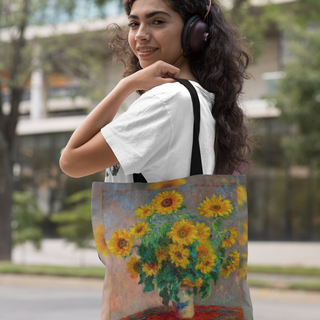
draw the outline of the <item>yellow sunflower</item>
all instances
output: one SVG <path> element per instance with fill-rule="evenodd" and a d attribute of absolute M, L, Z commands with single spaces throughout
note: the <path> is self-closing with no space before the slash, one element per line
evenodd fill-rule
<path fill-rule="evenodd" d="M 105 241 L 104 233 L 102 224 L 99 224 L 94 230 L 94 238 L 96 246 L 98 253 L 102 255 L 103 256 L 108 257 L 110 256 L 110 252 Z"/>
<path fill-rule="evenodd" d="M 207 256 L 202 259 L 200 263 L 197 264 L 195 268 L 198 270 L 199 270 L 204 274 L 209 274 L 212 270 L 215 265 L 216 257 L 217 259 L 216 255 L 213 254 L 212 256 Z"/>
<path fill-rule="evenodd" d="M 223 241 L 221 245 L 221 246 L 225 248 L 229 248 L 235 244 L 238 238 L 238 232 L 236 228 L 234 226 L 233 228 L 225 229 L 222 231 L 223 235 Z"/>
<path fill-rule="evenodd" d="M 159 250 L 155 250 L 158 262 L 158 266 L 159 265 L 163 262 L 162 261 L 168 260 L 170 257 L 167 249 L 163 249 Z"/>
<path fill-rule="evenodd" d="M 149 224 L 146 222 L 137 222 L 137 223 L 133 225 L 130 229 L 130 234 L 136 239 L 143 236 L 151 231 L 151 228 L 149 228 Z"/>
<path fill-rule="evenodd" d="M 189 259 L 190 254 L 188 249 L 184 248 L 184 246 L 180 244 L 172 244 L 170 245 L 169 246 L 169 253 L 172 264 L 173 262 L 177 267 L 186 268 L 189 263 L 188 257 Z"/>
<path fill-rule="evenodd" d="M 139 270 L 141 263 L 140 259 L 136 257 L 131 257 L 127 262 L 127 270 L 129 274 L 130 272 L 130 277 L 133 278 L 137 278 L 139 275 Z"/>
<path fill-rule="evenodd" d="M 209 241 L 203 241 L 196 247 L 198 252 L 197 256 L 200 261 L 201 262 L 207 258 L 212 256 L 216 257 L 215 255 L 215 251 L 212 245 Z"/>
<path fill-rule="evenodd" d="M 186 184 L 187 180 L 183 178 L 179 178 L 181 179 L 178 179 L 166 181 L 151 183 L 148 184 L 148 189 L 157 189 L 168 188 L 177 186 L 181 185 Z"/>
<path fill-rule="evenodd" d="M 235 271 L 238 266 L 239 268 L 239 253 L 236 249 L 235 251 L 231 252 L 228 256 L 224 263 L 222 264 L 222 268 L 220 272 L 221 276 L 225 278 L 229 276 L 229 274 Z"/>
<path fill-rule="evenodd" d="M 208 227 L 205 223 L 201 223 L 197 222 L 196 224 L 196 228 L 198 232 L 198 240 L 200 241 L 204 240 L 208 240 L 210 236 L 210 227 Z"/>
<path fill-rule="evenodd" d="M 239 241 L 239 245 L 242 246 L 246 246 L 248 241 L 248 226 L 246 222 L 242 222 L 240 225 L 240 230 Z"/>
<path fill-rule="evenodd" d="M 130 233 L 128 232 L 123 228 L 122 232 L 120 229 L 115 232 L 111 235 L 112 240 L 107 241 L 108 247 L 111 253 L 115 255 L 119 258 L 129 255 L 133 244 L 133 241 Z"/>
<path fill-rule="evenodd" d="M 144 205 L 146 206 L 141 206 L 136 209 L 135 214 L 136 217 L 141 219 L 145 219 L 152 215 L 154 212 L 152 207 L 148 205 Z"/>
<path fill-rule="evenodd" d="M 152 276 L 157 274 L 159 270 L 159 267 L 157 263 L 153 262 L 149 263 L 147 263 L 142 266 L 142 270 L 149 276 Z"/>
<path fill-rule="evenodd" d="M 238 185 L 237 188 L 237 201 L 238 207 L 242 207 L 247 201 L 247 195 L 245 186 L 241 185 Z"/>
<path fill-rule="evenodd" d="M 165 191 L 161 193 L 158 195 L 153 199 L 151 204 L 155 211 L 156 212 L 163 215 L 170 214 L 175 211 L 181 206 L 183 201 L 183 197 L 180 193 L 173 190 L 171 191 Z"/>
<path fill-rule="evenodd" d="M 183 245 L 191 245 L 197 238 L 197 231 L 196 226 L 193 225 L 192 221 L 184 220 L 186 219 L 181 219 L 181 221 L 176 221 L 173 225 L 171 229 L 167 234 L 168 237 L 175 243 L 177 243 Z"/>
<path fill-rule="evenodd" d="M 200 202 L 200 207 L 197 207 L 201 214 L 202 214 L 209 218 L 210 217 L 227 217 L 232 212 L 233 208 L 232 203 L 228 200 L 222 200 L 222 196 L 217 197 L 214 195 L 210 198 L 206 197 L 206 198 L 201 204 Z"/>
<path fill-rule="evenodd" d="M 193 282 L 189 279 L 188 278 L 184 278 L 181 284 L 183 285 L 181 286 L 194 287 L 200 287 L 203 283 L 203 279 L 201 278 L 195 280 L 197 281 Z"/>

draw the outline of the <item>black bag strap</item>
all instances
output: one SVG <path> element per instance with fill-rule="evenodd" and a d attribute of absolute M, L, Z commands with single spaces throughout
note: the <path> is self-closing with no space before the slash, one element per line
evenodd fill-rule
<path fill-rule="evenodd" d="M 192 153 L 191 157 L 191 161 L 190 176 L 194 175 L 203 174 L 202 164 L 201 157 L 199 141 L 200 125 L 200 104 L 198 95 L 193 85 L 186 79 L 173 78 L 177 81 L 186 87 L 190 94 L 192 99 L 194 119 L 193 136 Z M 141 173 L 139 174 L 133 174 L 134 182 L 143 182 L 148 183 Z"/>

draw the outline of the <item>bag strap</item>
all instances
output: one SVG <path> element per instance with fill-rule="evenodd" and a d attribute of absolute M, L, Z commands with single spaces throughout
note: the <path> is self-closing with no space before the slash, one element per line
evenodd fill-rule
<path fill-rule="evenodd" d="M 191 161 L 190 176 L 194 175 L 203 174 L 202 164 L 201 157 L 199 140 L 200 126 L 200 104 L 198 95 L 196 90 L 192 84 L 187 80 L 185 79 L 173 78 L 178 82 L 185 86 L 189 92 L 191 96 L 193 107 L 194 120 L 193 133 L 193 139 L 192 150 Z M 133 174 L 134 182 L 143 182 L 148 183 L 141 173 L 139 174 Z"/>

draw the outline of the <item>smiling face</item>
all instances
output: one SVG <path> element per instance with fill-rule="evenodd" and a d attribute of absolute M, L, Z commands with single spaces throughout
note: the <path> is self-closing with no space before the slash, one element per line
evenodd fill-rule
<path fill-rule="evenodd" d="M 139 60 L 141 67 L 144 68 L 159 60 L 169 63 L 181 68 L 187 61 L 183 55 L 183 51 L 181 45 L 181 35 L 184 25 L 181 16 L 170 8 L 164 0 L 136 0 L 133 5 L 129 17 L 129 32 L 128 39 L 130 47 Z"/>

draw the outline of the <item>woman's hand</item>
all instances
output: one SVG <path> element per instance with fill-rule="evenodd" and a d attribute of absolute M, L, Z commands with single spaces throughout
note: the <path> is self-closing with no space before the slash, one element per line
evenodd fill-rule
<path fill-rule="evenodd" d="M 172 77 L 178 78 L 180 74 L 180 69 L 174 66 L 160 60 L 151 65 L 131 75 L 124 79 L 123 79 L 128 87 L 130 87 L 130 91 L 133 92 L 139 90 L 149 90 L 157 86 L 167 83 L 174 83 L 175 81 Z"/>

